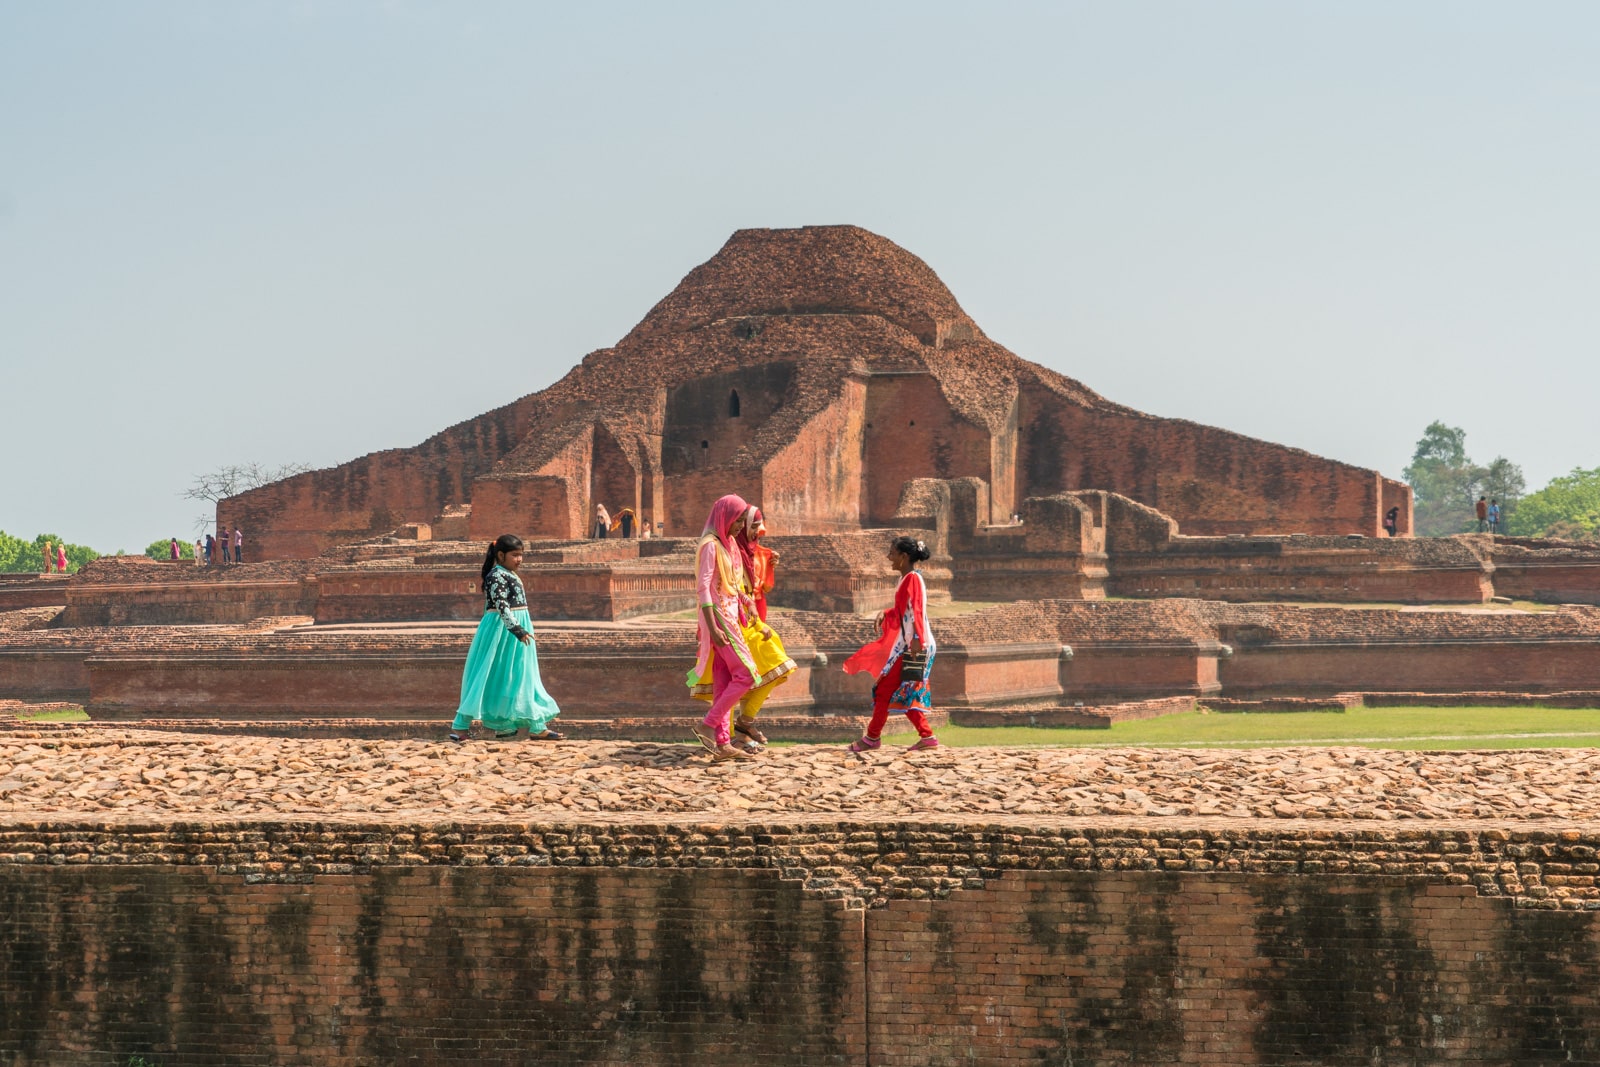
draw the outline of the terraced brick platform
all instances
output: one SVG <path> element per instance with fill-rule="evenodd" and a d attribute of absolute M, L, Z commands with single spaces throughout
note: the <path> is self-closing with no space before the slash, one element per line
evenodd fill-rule
<path fill-rule="evenodd" d="M 750 763 L 717 763 L 692 746 L 617 742 L 472 742 L 199 735 L 103 725 L 12 725 L 0 736 L 0 1063 L 90 1065 L 141 1057 L 160 1064 L 667 1064 L 758 1059 L 775 1064 L 1178 1064 L 1600 1062 L 1600 755 L 1590 750 L 1424 753 L 1309 748 L 1237 751 L 890 748 L 859 759 L 835 744 L 774 749 Z"/>

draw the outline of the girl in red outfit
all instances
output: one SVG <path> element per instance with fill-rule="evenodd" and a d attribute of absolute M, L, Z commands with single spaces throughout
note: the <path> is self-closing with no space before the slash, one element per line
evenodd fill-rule
<path fill-rule="evenodd" d="M 760 621 L 765 622 L 768 616 L 767 594 L 773 590 L 775 583 L 775 568 L 778 555 L 775 551 L 761 544 L 760 540 L 767 532 L 760 509 L 753 506 L 747 514 L 746 530 L 742 531 L 737 540 L 743 556 L 747 579 Z"/>
<path fill-rule="evenodd" d="M 880 616 L 881 636 L 845 661 L 845 673 L 877 672 L 877 681 L 873 689 L 874 709 L 866 734 L 850 745 L 851 752 L 860 753 L 880 748 L 882 730 L 891 711 L 903 711 L 920 736 L 910 748 L 916 751 L 940 746 L 925 715 L 932 708 L 928 680 L 937 647 L 927 618 L 925 582 L 915 566 L 932 555 L 922 541 L 902 536 L 892 543 L 887 556 L 894 569 L 902 576 L 896 591 L 893 609 Z"/>

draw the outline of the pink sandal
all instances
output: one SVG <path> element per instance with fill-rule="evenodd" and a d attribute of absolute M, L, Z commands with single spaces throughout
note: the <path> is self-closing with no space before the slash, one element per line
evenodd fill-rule
<path fill-rule="evenodd" d="M 849 745 L 849 751 L 858 754 L 879 749 L 882 744 L 881 740 L 864 735 Z"/>
<path fill-rule="evenodd" d="M 908 747 L 908 751 L 926 750 L 935 749 L 940 747 L 940 741 L 934 736 L 931 735 L 923 737 Z"/>

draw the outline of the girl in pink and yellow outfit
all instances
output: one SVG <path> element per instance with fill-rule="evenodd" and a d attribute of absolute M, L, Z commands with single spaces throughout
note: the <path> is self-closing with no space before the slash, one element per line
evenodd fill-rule
<path fill-rule="evenodd" d="M 742 620 L 755 612 L 744 591 L 745 579 L 741 553 L 735 539 L 745 525 L 748 505 L 739 495 L 729 494 L 715 501 L 697 548 L 698 630 L 698 653 L 696 663 L 686 679 L 691 692 L 709 681 L 712 687 L 712 704 L 702 722 L 693 728 L 697 739 L 719 759 L 749 758 L 747 753 L 731 745 L 730 712 L 752 686 L 757 672 L 743 633 Z"/>

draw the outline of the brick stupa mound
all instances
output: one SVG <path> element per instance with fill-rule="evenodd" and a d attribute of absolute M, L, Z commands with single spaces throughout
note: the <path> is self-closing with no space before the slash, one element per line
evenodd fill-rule
<path fill-rule="evenodd" d="M 987 517 L 1003 523 L 1025 498 L 1078 489 L 1112 490 L 1173 516 L 1187 533 L 1288 532 L 1377 535 L 1382 512 L 1399 506 L 1403 533 L 1410 518 L 1409 490 L 1373 472 L 1190 422 L 1151 417 L 1106 400 L 1077 382 L 1018 357 L 987 338 L 926 264 L 888 240 L 854 226 L 740 231 L 709 261 L 694 270 L 615 347 L 591 353 L 552 387 L 453 427 L 414 448 L 375 453 L 336 468 L 308 473 L 222 502 L 218 521 L 249 530 L 257 559 L 306 556 L 410 523 L 456 527 L 450 535 L 486 539 L 506 530 L 547 538 L 582 537 L 594 504 L 632 508 L 675 533 L 695 534 L 713 498 L 732 490 L 762 504 L 774 534 L 826 533 L 889 524 L 907 481 L 917 478 L 979 478 L 988 486 Z"/>

